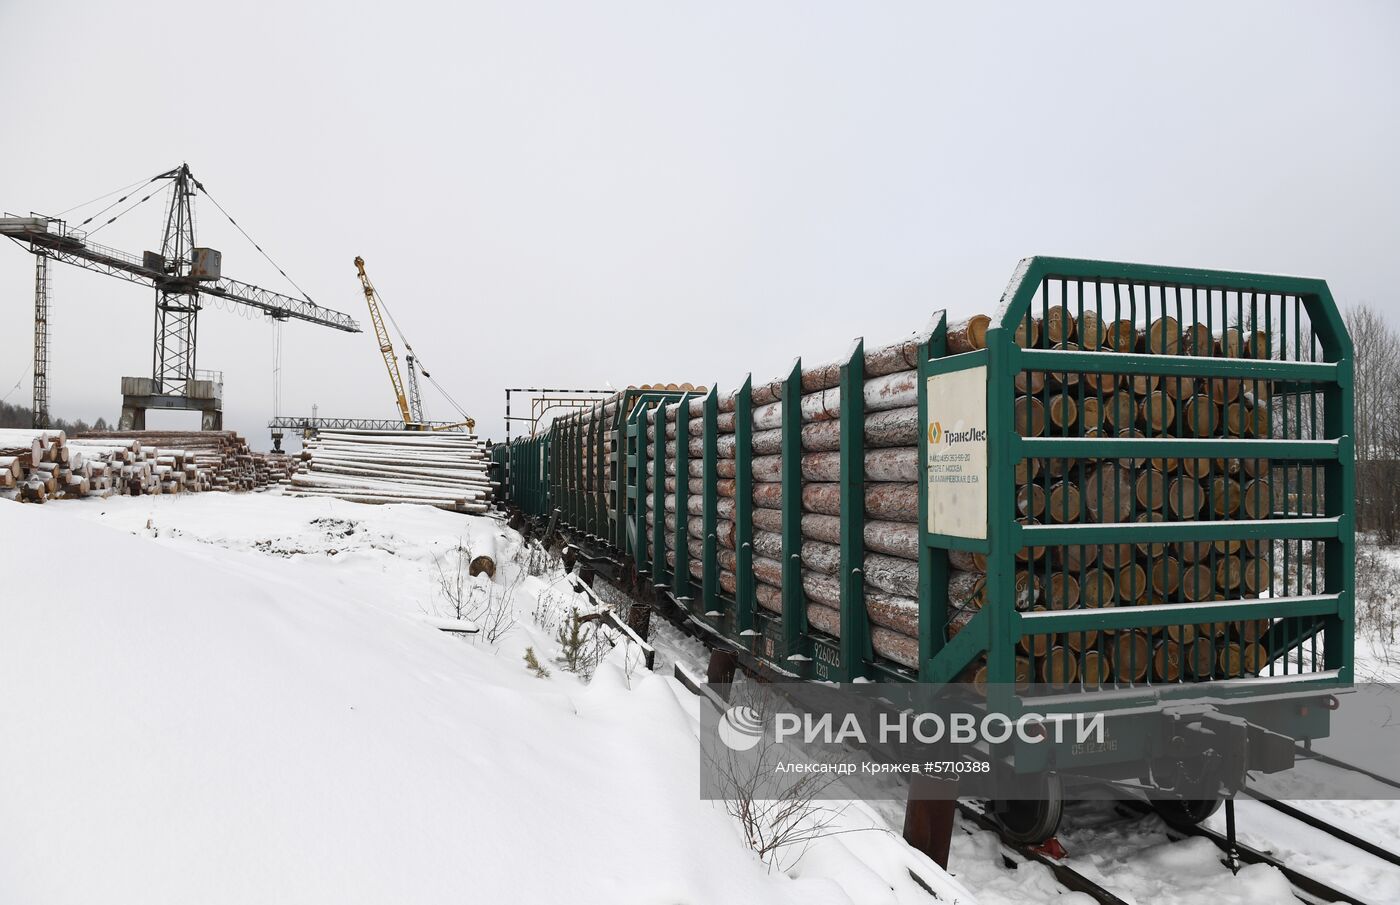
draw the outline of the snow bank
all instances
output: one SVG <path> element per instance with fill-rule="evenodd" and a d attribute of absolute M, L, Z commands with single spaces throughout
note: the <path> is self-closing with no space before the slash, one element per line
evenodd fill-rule
<path fill-rule="evenodd" d="M 360 581 L 393 552 L 367 549 L 343 581 L 325 580 L 341 567 L 322 552 L 314 569 L 251 550 L 241 555 L 203 541 L 160 538 L 163 507 L 146 530 L 147 509 L 117 507 L 126 532 L 54 509 L 0 504 L 0 570 L 6 577 L 0 607 L 0 900 L 54 903 L 800 902 L 809 905 L 850 901 L 838 881 L 771 876 L 742 846 L 723 811 L 698 800 L 695 722 L 667 679 L 604 669 L 592 685 L 536 679 L 516 660 L 433 630 L 404 600 L 386 608 L 379 596 L 394 583 Z M 259 522 L 264 534 L 306 532 L 305 506 L 295 526 L 286 502 L 264 497 Z M 227 509 L 222 530 L 236 536 L 255 502 Z M 196 524 L 214 507 L 189 512 Z"/>

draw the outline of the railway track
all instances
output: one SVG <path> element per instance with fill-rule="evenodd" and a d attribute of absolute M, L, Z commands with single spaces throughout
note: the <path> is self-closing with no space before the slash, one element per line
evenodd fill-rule
<path fill-rule="evenodd" d="M 1342 842 L 1400 868 L 1400 855 L 1379 846 L 1346 830 L 1329 823 L 1315 815 L 1284 802 L 1255 791 L 1249 791 L 1250 799 L 1333 837 Z"/>
<path fill-rule="evenodd" d="M 1321 905 L 1325 903 L 1349 903 L 1353 905 L 1381 905 L 1385 904 L 1339 888 L 1288 865 L 1284 859 L 1271 852 L 1236 841 L 1232 846 L 1226 835 L 1206 826 L 1199 825 L 1189 829 L 1172 827 L 1168 829 L 1168 837 L 1180 839 L 1192 836 L 1205 838 L 1214 844 L 1228 860 L 1232 853 L 1243 864 L 1266 864 L 1279 870 L 1291 884 L 1296 898 L 1307 905 Z M 1350 845 L 1349 834 L 1319 821 L 1315 827 Z M 1151 807 L 1145 804 L 1125 805 L 1125 809 L 1138 814 L 1151 813 Z"/>
<path fill-rule="evenodd" d="M 1026 862 L 1038 863 L 1047 868 L 1059 883 L 1067 889 L 1088 895 L 1101 905 L 1129 905 L 1129 903 L 1113 892 L 1069 865 L 1038 848 L 1008 840 L 1002 835 L 999 823 L 978 803 L 959 800 L 959 814 L 979 828 L 997 835 L 1003 850 L 1003 857 L 1009 867 L 1016 863 L 1015 856 Z"/>
<path fill-rule="evenodd" d="M 1400 780 L 1379 774 L 1369 770 L 1337 759 L 1313 750 L 1300 748 L 1297 755 L 1301 759 L 1311 760 L 1361 775 L 1393 788 L 1400 789 Z"/>
<path fill-rule="evenodd" d="M 1038 863 L 1049 869 L 1057 881 L 1067 889 L 1088 895 L 1101 905 L 1126 905 L 1126 901 L 1115 891 L 1075 869 L 1073 865 L 1056 859 L 1040 848 L 1022 845 L 1004 838 L 996 821 L 977 803 L 959 802 L 959 810 L 964 818 L 978 827 L 997 835 L 1009 867 L 1018 858 L 1022 861 Z M 1263 864 L 1276 868 L 1289 881 L 1296 899 L 1306 905 L 1323 905 L 1327 903 L 1348 903 L 1352 905 L 1387 905 L 1382 902 L 1341 889 L 1288 865 L 1284 859 L 1273 853 L 1236 842 L 1233 848 L 1236 859 L 1245 864 Z M 1365 843 L 1356 847 L 1393 864 L 1400 864 L 1400 858 L 1353 835 L 1321 821 L 1305 822 L 1350 845 L 1358 841 Z M 1167 829 L 1168 838 L 1177 841 L 1194 836 L 1206 838 L 1228 859 L 1232 848 L 1225 834 L 1199 825 L 1192 830 Z M 1128 817 L 1139 817 L 1155 813 L 1148 804 L 1137 802 L 1124 802 L 1119 805 L 1119 812 Z"/>
<path fill-rule="evenodd" d="M 959 802 L 959 811 L 965 819 L 982 829 L 997 834 L 1009 867 L 1016 862 L 1013 855 L 1023 861 L 1038 863 L 1049 869 L 1057 881 L 1067 889 L 1088 895 L 1101 905 L 1127 905 L 1126 901 L 1114 891 L 1037 847 L 1026 846 L 1006 839 L 1001 833 L 999 826 L 984 808 L 974 803 Z M 1383 905 L 1387 904 L 1339 888 L 1292 867 L 1273 853 L 1236 842 L 1233 848 L 1236 859 L 1245 864 L 1263 864 L 1276 868 L 1289 881 L 1296 899 L 1306 905 L 1324 905 L 1328 903 L 1348 903 L 1352 905 Z M 1305 822 L 1350 845 L 1359 842 L 1365 843 L 1356 847 L 1394 864 L 1400 864 L 1400 858 L 1351 834 L 1320 821 Z M 1167 830 L 1168 837 L 1177 841 L 1193 836 L 1207 838 L 1227 859 L 1233 849 L 1225 835 L 1209 828 L 1199 826 L 1190 831 L 1171 828 Z M 1120 804 L 1120 811 L 1126 816 L 1143 816 L 1154 812 L 1147 804 L 1133 802 Z"/>
<path fill-rule="evenodd" d="M 1279 870 L 1292 886 L 1295 898 L 1305 905 L 1325 905 L 1329 903 L 1347 903 L 1351 905 L 1382 905 L 1386 904 L 1336 887 L 1289 865 L 1283 857 L 1236 841 L 1233 846 L 1225 835 L 1203 825 L 1187 830 L 1168 827 L 1167 836 L 1175 841 L 1194 836 L 1207 838 L 1227 860 L 1232 855 L 1244 864 L 1266 864 Z M 1008 868 L 1019 862 L 1037 863 L 1045 867 L 1062 887 L 1088 896 L 1101 905 L 1130 905 L 1119 894 L 1039 847 L 1025 845 L 1006 838 L 997 822 L 979 802 L 960 800 L 957 807 L 964 821 L 997 836 Z M 1251 791 L 1250 799 L 1285 814 L 1350 846 L 1399 867 L 1400 856 L 1285 803 Z M 728 704 L 700 679 L 678 664 L 675 675 L 686 688 L 722 712 Z M 1155 812 L 1148 804 L 1125 801 L 1119 809 L 1128 816 L 1143 816 Z"/>
<path fill-rule="evenodd" d="M 1288 865 L 1276 854 L 1235 841 L 1233 845 L 1224 834 L 1202 825 L 1189 829 L 1167 828 L 1168 838 L 1177 841 L 1193 836 L 1207 838 L 1227 860 L 1232 857 L 1245 864 L 1264 864 L 1276 868 L 1289 882 L 1298 901 L 1308 905 L 1343 903 L 1350 905 L 1387 905 L 1341 889 Z M 1025 845 L 1006 838 L 997 822 L 979 802 L 959 800 L 959 812 L 966 822 L 997 835 L 1008 867 L 1018 861 L 1042 864 L 1065 889 L 1085 894 L 1101 905 L 1130 905 L 1119 894 L 1039 847 Z M 1363 852 L 1400 867 L 1400 856 L 1288 804 L 1251 791 L 1251 799 L 1301 822 Z M 693 624 L 679 607 L 662 605 L 656 610 L 680 632 L 699 641 L 708 649 L 715 650 L 717 636 Z M 722 712 L 728 704 L 703 681 L 677 661 L 675 677 L 690 691 Z M 1299 756 L 1363 774 L 1400 789 L 1399 782 L 1315 752 L 1300 750 Z M 1145 802 L 1122 802 L 1119 807 L 1126 816 L 1141 816 L 1155 812 Z M 615 590 L 625 595 L 627 591 L 614 583 Z"/>

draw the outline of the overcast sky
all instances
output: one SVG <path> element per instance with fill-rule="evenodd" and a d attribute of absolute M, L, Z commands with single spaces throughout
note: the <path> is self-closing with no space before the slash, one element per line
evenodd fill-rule
<path fill-rule="evenodd" d="M 737 384 L 746 372 L 775 377 L 796 356 L 827 361 L 860 335 L 878 343 L 916 330 L 940 307 L 957 314 L 992 310 L 1021 256 L 1047 254 L 1302 274 L 1326 278 L 1340 301 L 1399 309 L 1400 3 L 1144 3 L 592 2 L 37 2 L 0 1 L 0 210 L 53 213 L 187 161 L 212 194 L 317 302 L 367 320 L 352 261 L 357 253 L 430 371 L 477 420 L 481 435 L 501 438 L 504 386 L 598 386 L 661 381 Z M 50 384 L 55 415 L 116 419 L 121 375 L 150 375 L 153 290 L 54 264 Z M 372 338 L 293 322 L 284 331 L 283 413 L 393 418 L 397 411 Z M 266 321 L 212 308 L 200 315 L 199 366 L 225 372 L 226 424 L 265 448 L 273 397 L 273 331 Z M 29 404 L 33 257 L 7 241 L 0 248 L 0 396 Z M 291 287 L 201 198 L 198 241 L 223 250 L 224 274 L 283 291 Z M 158 247 L 162 213 L 154 198 L 94 237 L 133 252 Z M 451 407 L 429 388 L 428 416 L 447 419 Z M 190 413 L 153 418 L 150 426 L 194 426 Z"/>

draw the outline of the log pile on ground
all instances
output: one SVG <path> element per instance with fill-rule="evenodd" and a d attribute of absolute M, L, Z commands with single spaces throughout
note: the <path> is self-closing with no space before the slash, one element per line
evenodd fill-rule
<path fill-rule="evenodd" d="M 483 444 L 473 435 L 463 433 L 356 430 L 321 431 L 317 437 L 306 442 L 301 455 L 301 466 L 291 478 L 289 493 L 299 496 L 328 496 L 355 502 L 380 504 L 397 503 L 425 504 L 459 512 L 484 513 L 492 504 L 492 487 L 488 474 L 489 457 Z"/>
<path fill-rule="evenodd" d="M 70 440 L 69 444 L 108 450 L 128 466 L 154 462 L 149 477 L 160 478 L 161 490 L 154 489 L 155 481 L 146 481 L 139 492 L 218 491 L 255 491 L 286 482 L 295 470 L 296 460 L 283 453 L 262 453 L 251 450 L 243 437 L 232 431 L 142 431 L 87 432 Z M 138 492 L 132 483 L 125 492 Z M 131 476 L 138 476 L 142 469 L 136 468 Z M 171 472 L 160 471 L 160 467 L 171 467 Z"/>
<path fill-rule="evenodd" d="M 240 491 L 261 489 L 288 479 L 296 464 L 286 455 L 254 453 L 235 432 L 170 432 L 162 431 L 92 432 L 72 437 L 55 430 L 12 429 L 0 431 L 0 491 L 26 502 L 42 502 L 56 498 L 77 498 L 93 495 L 134 495 L 210 491 Z"/>

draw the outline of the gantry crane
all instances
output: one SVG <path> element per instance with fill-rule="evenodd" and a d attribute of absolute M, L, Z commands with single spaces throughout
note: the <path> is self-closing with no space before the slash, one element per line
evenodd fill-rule
<path fill-rule="evenodd" d="M 144 429 L 147 408 L 202 411 L 202 430 L 222 428 L 221 376 L 196 371 L 197 322 L 202 296 L 211 296 L 263 311 L 276 322 L 296 319 L 348 332 L 361 332 L 351 316 L 320 306 L 304 294 L 301 300 L 222 276 L 220 251 L 196 246 L 193 195 L 200 191 L 223 212 L 185 163 L 178 167 L 150 178 L 145 185 L 169 181 L 172 190 L 160 252 L 148 251 L 139 256 L 91 242 L 88 233 L 69 227 L 63 219 L 35 214 L 25 217 L 7 214 L 0 219 L 0 234 L 26 246 L 36 257 L 34 385 L 34 426 L 48 427 L 47 371 L 48 351 L 47 328 L 50 296 L 47 263 L 51 259 L 156 288 L 156 316 L 151 378 L 125 376 L 122 380 L 123 405 L 121 429 Z M 94 232 L 154 196 L 155 190 L 96 228 Z M 107 211 L 138 193 L 133 190 L 108 206 Z M 83 227 L 101 214 L 84 220 Z"/>
<path fill-rule="evenodd" d="M 384 319 L 385 308 L 366 271 L 364 259 L 358 255 L 354 260 L 362 287 L 379 348 L 389 376 L 397 405 L 406 430 L 452 430 L 464 427 L 471 431 L 475 425 L 474 419 L 465 416 L 463 421 L 447 424 L 436 424 L 425 421 L 417 376 L 421 372 L 423 376 L 431 381 L 431 376 L 416 358 L 411 347 L 400 331 L 400 339 L 404 341 L 408 379 L 406 384 L 400 372 L 396 353 Z"/>

